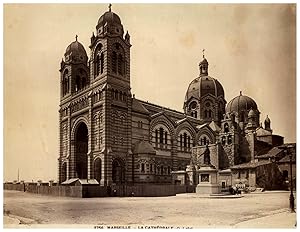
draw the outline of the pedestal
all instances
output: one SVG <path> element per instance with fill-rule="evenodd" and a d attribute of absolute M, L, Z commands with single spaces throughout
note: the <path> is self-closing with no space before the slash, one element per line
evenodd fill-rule
<path fill-rule="evenodd" d="M 199 183 L 196 188 L 196 193 L 201 194 L 215 194 L 220 193 L 220 188 L 218 184 L 217 178 L 217 174 L 218 172 L 213 166 L 210 166 L 206 167 L 199 167 L 201 168 L 197 171 L 197 175 L 199 179 Z"/>

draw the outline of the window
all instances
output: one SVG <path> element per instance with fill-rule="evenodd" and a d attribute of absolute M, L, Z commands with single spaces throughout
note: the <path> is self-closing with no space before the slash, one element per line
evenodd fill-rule
<path fill-rule="evenodd" d="M 99 44 L 96 49 L 95 51 L 94 64 L 94 75 L 95 79 L 98 75 L 103 73 L 104 69 L 104 53 L 100 51 L 102 51 L 102 44 Z"/>
<path fill-rule="evenodd" d="M 164 170 L 163 166 L 162 165 L 160 168 L 160 174 L 163 175 L 164 173 L 163 169 Z"/>
<path fill-rule="evenodd" d="M 153 164 L 150 164 L 150 171 L 152 174 L 153 170 Z"/>
<path fill-rule="evenodd" d="M 165 132 L 165 144 L 167 144 L 167 132 Z"/>
<path fill-rule="evenodd" d="M 123 76 L 125 73 L 125 66 L 124 51 L 120 44 L 116 43 L 114 49 L 115 51 L 112 52 L 112 72 L 116 74 L 121 75 Z"/>
<path fill-rule="evenodd" d="M 188 136 L 188 148 L 190 148 L 190 136 Z"/>
<path fill-rule="evenodd" d="M 230 144 L 232 143 L 232 136 L 230 134 L 227 139 L 227 143 Z"/>
<path fill-rule="evenodd" d="M 141 172 L 145 172 L 145 164 L 143 163 L 141 163 Z"/>
<path fill-rule="evenodd" d="M 225 145 L 226 143 L 226 139 L 224 135 L 221 140 L 222 145 Z"/>
<path fill-rule="evenodd" d="M 158 142 L 158 130 L 156 128 L 155 133 L 155 141 L 157 145 Z"/>
<path fill-rule="evenodd" d="M 104 53 L 102 52 L 100 57 L 100 61 L 101 65 L 100 66 L 100 73 L 102 74 L 104 71 Z"/>
<path fill-rule="evenodd" d="M 63 96 L 66 95 L 69 91 L 69 83 L 68 70 L 65 70 L 65 71 L 63 75 L 62 86 L 62 92 Z"/>
<path fill-rule="evenodd" d="M 209 145 L 210 144 L 210 140 L 205 136 L 203 136 L 200 140 L 200 144 L 201 146 L 205 145 Z"/>
<path fill-rule="evenodd" d="M 183 141 L 182 138 L 182 134 L 180 134 L 180 150 L 182 150 Z"/>
<path fill-rule="evenodd" d="M 171 172 L 171 170 L 170 165 L 169 167 L 168 165 L 167 172 L 169 176 Z"/>
<path fill-rule="evenodd" d="M 163 141 L 163 132 L 164 132 L 163 128 L 160 128 L 159 131 L 159 141 L 162 145 Z"/>
<path fill-rule="evenodd" d="M 112 55 L 112 72 L 115 73 L 117 72 L 117 56 L 116 52 L 113 52 Z"/>
<path fill-rule="evenodd" d="M 100 63 L 100 58 L 98 54 L 96 57 L 95 69 L 95 73 L 97 77 L 98 76 L 100 72 L 100 65 L 101 61 Z"/>
<path fill-rule="evenodd" d="M 196 109 L 197 104 L 194 100 L 190 105 L 190 109 L 194 109 L 192 110 Z"/>
<path fill-rule="evenodd" d="M 118 73 L 119 75 L 123 75 L 123 58 L 121 54 L 119 54 L 118 61 Z"/>
<path fill-rule="evenodd" d="M 184 149 L 188 148 L 187 147 L 187 134 L 185 132 L 183 138 L 184 136 Z"/>
<path fill-rule="evenodd" d="M 227 133 L 229 132 L 229 126 L 226 122 L 224 125 L 224 132 Z"/>

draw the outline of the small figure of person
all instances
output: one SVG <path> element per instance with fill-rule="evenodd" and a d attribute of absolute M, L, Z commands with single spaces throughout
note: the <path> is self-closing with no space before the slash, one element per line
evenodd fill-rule
<path fill-rule="evenodd" d="M 113 196 L 116 197 L 117 195 L 117 190 L 115 188 L 113 191 Z"/>

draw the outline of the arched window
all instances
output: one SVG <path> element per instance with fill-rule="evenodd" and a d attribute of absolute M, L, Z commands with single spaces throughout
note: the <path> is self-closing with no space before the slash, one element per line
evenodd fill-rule
<path fill-rule="evenodd" d="M 118 100 L 118 90 L 116 90 L 115 93 L 115 99 Z"/>
<path fill-rule="evenodd" d="M 194 117 L 197 118 L 197 111 L 194 112 Z"/>
<path fill-rule="evenodd" d="M 115 51 L 113 51 L 112 56 L 112 72 L 115 73 L 117 72 L 117 55 Z"/>
<path fill-rule="evenodd" d="M 76 81 L 75 90 L 75 91 L 79 91 L 81 88 L 81 83 L 80 76 L 77 75 L 76 78 L 75 83 Z"/>
<path fill-rule="evenodd" d="M 100 73 L 102 74 L 104 71 L 104 54 L 102 51 L 100 58 L 100 65 L 101 63 L 100 68 Z"/>
<path fill-rule="evenodd" d="M 180 150 L 182 150 L 183 143 L 182 134 L 180 136 Z"/>
<path fill-rule="evenodd" d="M 100 59 L 98 54 L 96 57 L 95 69 L 95 73 L 97 77 L 98 76 L 100 72 L 100 66 L 101 64 Z"/>
<path fill-rule="evenodd" d="M 162 176 L 164 173 L 163 169 L 164 170 L 163 166 L 162 165 L 160 168 L 160 172 Z"/>
<path fill-rule="evenodd" d="M 187 135 L 188 134 L 184 133 L 184 146 L 185 150 L 187 146 Z"/>
<path fill-rule="evenodd" d="M 123 76 L 126 72 L 125 71 L 125 53 L 123 48 L 119 43 L 115 43 L 113 47 L 112 58 L 112 72 L 119 75 Z"/>
<path fill-rule="evenodd" d="M 190 148 L 190 136 L 188 136 L 188 148 Z"/>
<path fill-rule="evenodd" d="M 158 142 L 158 130 L 156 128 L 155 133 L 155 141 L 157 145 Z"/>
<path fill-rule="evenodd" d="M 210 109 L 208 112 L 208 117 L 211 118 L 212 116 L 212 111 Z"/>
<path fill-rule="evenodd" d="M 63 90 L 63 96 L 67 94 L 69 91 L 69 83 L 68 70 L 66 69 L 63 75 L 62 88 L 63 88 L 62 92 Z"/>
<path fill-rule="evenodd" d="M 165 144 L 167 144 L 167 131 L 165 131 Z"/>
<path fill-rule="evenodd" d="M 123 65 L 124 67 L 123 62 L 123 58 L 121 54 L 119 54 L 118 59 L 118 73 L 119 75 L 123 75 Z"/>
<path fill-rule="evenodd" d="M 224 132 L 227 133 L 229 132 L 229 126 L 226 122 L 224 125 Z"/>
<path fill-rule="evenodd" d="M 159 131 L 159 141 L 162 145 L 163 141 L 163 133 L 164 135 L 163 131 L 164 132 L 163 128 L 160 128 Z"/>
<path fill-rule="evenodd" d="M 143 172 L 144 174 L 145 170 L 145 164 L 143 163 L 141 163 L 141 172 Z"/>

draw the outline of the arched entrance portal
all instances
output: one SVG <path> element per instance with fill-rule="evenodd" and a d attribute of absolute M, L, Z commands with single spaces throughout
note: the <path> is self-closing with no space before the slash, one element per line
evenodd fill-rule
<path fill-rule="evenodd" d="M 125 169 L 124 165 L 122 161 L 118 159 L 115 159 L 112 164 L 112 179 L 113 183 L 120 184 L 124 183 L 125 181 Z"/>
<path fill-rule="evenodd" d="M 75 138 L 75 142 L 76 146 L 75 145 L 76 161 L 76 169 L 77 177 L 81 179 L 87 179 L 87 162 L 88 142 L 88 131 L 87 127 L 85 123 L 80 123 L 77 129 Z"/>

